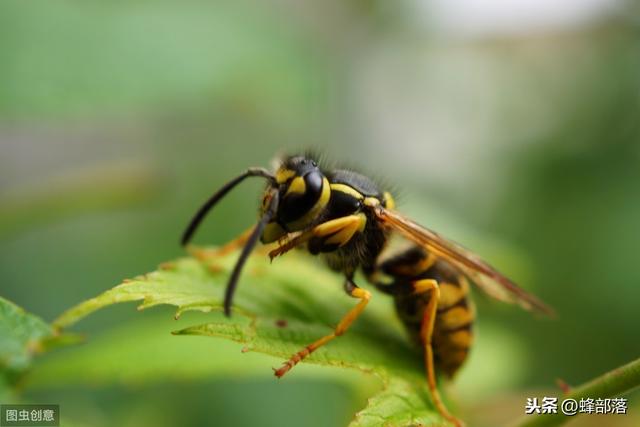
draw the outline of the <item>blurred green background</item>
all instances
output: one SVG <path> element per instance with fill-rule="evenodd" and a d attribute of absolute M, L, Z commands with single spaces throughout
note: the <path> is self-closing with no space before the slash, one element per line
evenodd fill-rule
<path fill-rule="evenodd" d="M 607 0 L 555 2 L 443 1 L 193 1 L 31 2 L 6 0 L 0 3 L 0 294 L 49 321 L 70 306 L 183 253 L 177 240 L 190 215 L 213 190 L 247 166 L 268 164 L 275 154 L 316 147 L 333 159 L 386 179 L 399 189 L 400 209 L 482 254 L 558 310 L 558 320 L 537 319 L 515 308 L 489 301 L 478 294 L 479 328 L 477 349 L 450 392 L 459 412 L 474 425 L 501 425 L 522 415 L 527 397 L 561 394 L 553 385 L 557 377 L 575 385 L 639 356 L 640 220 L 640 16 L 634 2 Z M 311 370 L 278 383 L 271 376 L 272 358 L 238 354 L 240 346 L 212 339 L 169 337 L 171 310 L 139 314 L 129 305 L 94 314 L 77 328 L 90 338 L 81 349 L 118 365 L 122 356 L 107 349 L 129 345 L 144 364 L 170 353 L 183 364 L 201 363 L 203 375 L 175 376 L 133 382 L 100 376 L 24 388 L 23 400 L 59 404 L 71 424 L 93 426 L 200 426 L 205 425 L 344 426 L 368 395 L 336 375 Z M 198 233 L 199 243 L 222 243 L 253 222 L 261 184 L 247 183 L 223 202 Z M 630 395 L 630 416 L 607 418 L 607 425 L 628 426 L 640 424 L 640 395 Z M 231 356 L 249 361 L 248 371 L 207 368 Z M 581 417 L 574 425 L 602 425 L 602 418 Z M 179 349 L 187 338 L 191 349 Z"/>

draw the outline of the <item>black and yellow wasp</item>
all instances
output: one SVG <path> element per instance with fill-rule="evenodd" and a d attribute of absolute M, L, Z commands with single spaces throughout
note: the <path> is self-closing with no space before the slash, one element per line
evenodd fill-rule
<path fill-rule="evenodd" d="M 277 246 L 268 254 L 273 258 L 297 247 L 304 247 L 312 254 L 322 254 L 329 267 L 345 275 L 344 289 L 348 295 L 361 300 L 339 322 L 333 333 L 320 338 L 293 355 L 275 373 L 279 378 L 315 350 L 345 332 L 365 308 L 371 297 L 370 292 L 355 285 L 354 275 L 359 268 L 376 288 L 394 298 L 397 313 L 414 341 L 424 350 L 427 381 L 434 403 L 444 417 L 458 425 L 463 424 L 446 410 L 436 387 L 436 369 L 450 377 L 457 371 L 464 361 L 472 344 L 472 327 L 475 316 L 469 296 L 469 279 L 492 297 L 505 301 L 518 303 L 526 309 L 551 314 L 551 309 L 532 295 L 528 294 L 475 255 L 396 212 L 393 198 L 370 179 L 353 171 L 340 169 L 328 170 L 320 166 L 311 154 L 281 158 L 273 173 L 263 168 L 251 168 L 225 185 L 200 208 L 184 233 L 182 243 L 186 246 L 197 227 L 209 210 L 234 187 L 248 177 L 261 177 L 267 180 L 258 223 L 237 239 L 224 246 L 226 250 L 242 247 L 242 251 L 229 279 L 224 302 L 225 314 L 230 315 L 233 295 L 244 263 L 259 239 L 264 244 L 273 243 Z M 392 232 L 397 232 L 410 242 L 410 247 L 391 255 L 382 255 Z"/>

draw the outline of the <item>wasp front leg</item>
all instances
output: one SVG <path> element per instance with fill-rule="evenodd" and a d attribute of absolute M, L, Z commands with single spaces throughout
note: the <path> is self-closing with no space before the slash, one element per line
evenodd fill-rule
<path fill-rule="evenodd" d="M 357 305 L 350 310 L 341 320 L 335 329 L 332 333 L 323 337 L 308 345 L 301 350 L 292 355 L 289 360 L 284 363 L 279 369 L 275 370 L 275 375 L 280 378 L 306 357 L 316 350 L 335 338 L 345 333 L 351 325 L 364 310 L 371 298 L 371 294 L 367 291 L 358 287 L 351 278 L 347 278 L 344 286 L 345 292 L 352 297 L 360 299 Z"/>
<path fill-rule="evenodd" d="M 270 252 L 271 259 L 303 244 L 308 244 L 310 252 L 315 253 L 312 246 L 320 251 L 333 250 L 348 243 L 356 233 L 363 230 L 366 223 L 366 218 L 363 213 L 338 218 L 324 222 L 296 236 L 291 236 L 281 243 L 279 247 Z M 358 287 L 352 280 L 352 274 L 348 274 L 344 287 L 349 296 L 360 299 L 360 302 L 343 317 L 333 332 L 308 345 L 296 353 L 280 368 L 274 371 L 277 377 L 281 377 L 297 364 L 311 353 L 335 338 L 345 333 L 350 326 L 365 308 L 369 301 L 371 296 L 369 292 Z"/>
<path fill-rule="evenodd" d="M 330 251 L 344 245 L 349 242 L 356 232 L 362 232 L 366 225 L 366 216 L 361 213 L 338 218 L 321 223 L 310 229 L 297 235 L 291 234 L 282 241 L 277 248 L 268 253 L 271 259 L 284 254 L 294 248 L 304 244 L 310 243 L 314 248 L 310 248 L 311 253 Z"/>
<path fill-rule="evenodd" d="M 246 243 L 256 226 L 252 226 L 244 231 L 237 237 L 220 247 L 207 249 L 191 245 L 187 247 L 188 253 L 202 261 L 211 261 L 217 258 L 223 257 L 242 248 Z M 298 232 L 289 233 L 276 242 L 265 242 L 263 247 L 258 249 L 257 251 L 262 254 L 269 254 L 275 251 L 282 250 L 282 247 L 287 245 L 300 235 L 301 234 Z"/>
<path fill-rule="evenodd" d="M 188 253 L 203 262 L 211 262 L 218 258 L 223 257 L 239 249 L 244 246 L 255 228 L 254 225 L 243 232 L 237 237 L 218 248 L 204 248 L 192 245 L 187 246 Z"/>

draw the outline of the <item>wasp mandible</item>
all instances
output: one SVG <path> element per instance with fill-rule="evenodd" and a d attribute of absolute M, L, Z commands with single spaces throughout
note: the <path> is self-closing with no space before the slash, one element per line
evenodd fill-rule
<path fill-rule="evenodd" d="M 552 310 L 536 297 L 526 292 L 474 254 L 413 221 L 394 210 L 394 198 L 371 179 L 354 171 L 321 167 L 314 155 L 286 156 L 279 160 L 274 172 L 261 168 L 250 168 L 223 186 L 196 213 L 183 235 L 181 244 L 186 245 L 205 216 L 230 190 L 248 177 L 260 177 L 267 180 L 258 223 L 237 239 L 225 245 L 226 249 L 243 247 L 229 279 L 224 300 L 225 315 L 230 316 L 233 296 L 244 264 L 259 240 L 264 244 L 275 243 L 277 247 L 268 254 L 273 258 L 300 246 L 314 255 L 321 255 L 330 268 L 344 275 L 344 292 L 360 301 L 340 321 L 333 332 L 311 343 L 290 357 L 274 374 L 280 378 L 311 353 L 346 332 L 366 307 L 372 294 L 354 283 L 354 275 L 359 268 L 372 285 L 394 298 L 396 311 L 415 343 L 423 349 L 428 387 L 435 405 L 442 416 L 459 426 L 463 424 L 446 409 L 436 386 L 436 369 L 451 378 L 466 359 L 473 340 L 472 330 L 475 314 L 469 295 L 469 280 L 492 297 L 506 302 L 517 303 L 528 310 L 552 315 Z M 388 256 L 382 254 L 393 232 L 398 233 L 411 243 L 408 248 Z"/>

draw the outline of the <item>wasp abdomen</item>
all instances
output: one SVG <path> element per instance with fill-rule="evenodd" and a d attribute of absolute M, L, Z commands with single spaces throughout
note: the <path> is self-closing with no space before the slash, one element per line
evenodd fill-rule
<path fill-rule="evenodd" d="M 429 255 L 423 248 L 413 247 L 384 262 L 380 267 L 381 272 L 390 278 L 392 282 L 378 288 L 386 288 L 393 294 L 397 313 L 415 343 L 423 348 L 424 344 L 421 334 L 425 315 L 430 299 L 434 297 L 433 292 L 416 293 L 417 285 L 423 280 L 434 280 L 438 283 L 439 295 L 432 338 L 434 361 L 439 370 L 451 378 L 465 361 L 473 341 L 473 324 L 475 317 L 474 308 L 469 296 L 469 285 L 467 279 L 444 262 Z"/>

